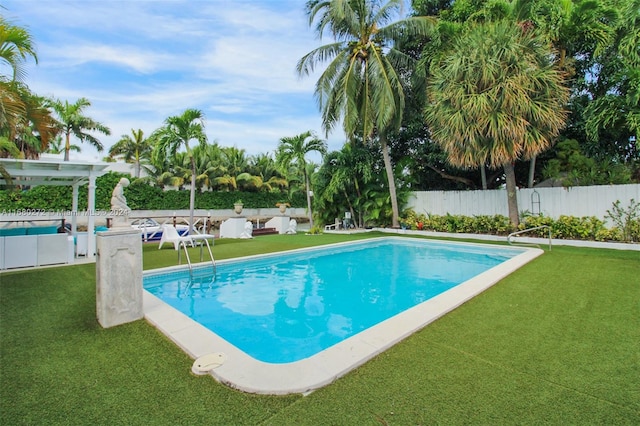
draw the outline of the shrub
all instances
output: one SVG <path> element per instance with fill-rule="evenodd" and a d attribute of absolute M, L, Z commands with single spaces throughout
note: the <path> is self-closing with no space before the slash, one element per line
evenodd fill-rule
<path fill-rule="evenodd" d="M 552 235 L 554 238 L 587 240 L 593 240 L 599 230 L 604 228 L 604 222 L 594 217 L 585 217 L 579 218 L 561 215 L 551 226 L 552 230 Z"/>
<path fill-rule="evenodd" d="M 323 233 L 323 229 L 319 226 L 318 225 L 314 225 L 309 231 L 308 234 L 314 235 L 318 235 Z"/>
<path fill-rule="evenodd" d="M 620 200 L 614 202 L 611 210 L 607 210 L 607 218 L 611 219 L 615 227 L 620 231 L 622 240 L 625 241 L 640 241 L 640 203 L 638 203 L 632 198 L 627 209 L 626 209 L 621 206 Z"/>
<path fill-rule="evenodd" d="M 583 217 L 561 216 L 557 219 L 538 215 L 524 215 L 517 230 L 522 230 L 546 226 L 550 227 L 553 238 L 603 241 L 640 241 L 640 220 L 635 219 L 625 222 L 631 239 L 624 240 L 622 230 L 618 227 L 607 229 L 603 221 L 593 216 Z M 443 216 L 418 214 L 411 210 L 407 210 L 404 214 L 401 222 L 413 230 L 419 229 L 420 223 L 423 230 L 440 232 L 506 235 L 513 231 L 508 217 L 499 215 L 491 216 L 478 216 L 470 217 L 454 215 L 447 215 Z M 534 237 L 544 238 L 548 237 L 549 229 L 543 228 L 530 231 L 527 235 Z"/>

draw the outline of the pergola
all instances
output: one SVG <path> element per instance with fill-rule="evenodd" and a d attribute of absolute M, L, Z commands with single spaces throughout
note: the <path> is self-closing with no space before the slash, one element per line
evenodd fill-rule
<path fill-rule="evenodd" d="M 88 202 L 86 214 L 87 218 L 87 258 L 94 257 L 95 237 L 94 233 L 95 225 L 95 198 L 96 178 L 107 173 L 108 163 L 93 163 L 74 161 L 8 159 L 0 158 L 0 171 L 2 166 L 10 176 L 13 184 L 33 186 L 41 185 L 60 186 L 72 186 L 72 199 L 71 223 L 73 236 L 77 234 L 78 197 L 79 187 L 88 183 Z M 7 185 L 6 180 L 0 174 L 0 185 Z M 9 213 L 9 217 L 14 216 Z"/>

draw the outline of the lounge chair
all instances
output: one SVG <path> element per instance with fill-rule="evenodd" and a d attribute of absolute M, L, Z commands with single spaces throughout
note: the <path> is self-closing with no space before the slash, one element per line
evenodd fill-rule
<path fill-rule="evenodd" d="M 162 226 L 162 234 L 159 246 L 159 249 L 161 249 L 164 243 L 173 243 L 175 250 L 178 250 L 181 242 L 186 242 L 193 246 L 193 239 L 189 235 L 180 236 L 176 228 L 171 225 L 166 225 L 166 224 Z"/>
<path fill-rule="evenodd" d="M 325 225 L 325 230 L 337 230 L 340 228 L 341 224 L 341 223 L 340 219 L 336 218 L 334 224 L 331 224 Z"/>

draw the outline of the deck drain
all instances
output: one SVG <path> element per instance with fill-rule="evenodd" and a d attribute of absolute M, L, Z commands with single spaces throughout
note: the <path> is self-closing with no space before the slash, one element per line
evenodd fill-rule
<path fill-rule="evenodd" d="M 219 352 L 211 353 L 200 357 L 195 360 L 192 367 L 192 373 L 199 375 L 203 375 L 208 373 L 212 370 L 222 365 L 226 360 L 226 354 Z"/>

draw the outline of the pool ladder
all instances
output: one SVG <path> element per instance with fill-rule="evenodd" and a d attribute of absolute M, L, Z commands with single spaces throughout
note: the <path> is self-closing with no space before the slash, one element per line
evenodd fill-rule
<path fill-rule="evenodd" d="M 209 255 L 211 261 L 213 276 L 213 280 L 215 280 L 216 274 L 216 265 L 214 257 L 209 243 L 207 239 L 204 239 L 197 242 L 200 246 L 200 257 L 201 263 L 203 260 L 203 248 L 202 244 L 206 244 Z M 180 248 L 184 250 L 185 256 L 188 264 L 190 276 L 190 280 L 193 280 L 193 266 L 190 259 L 187 245 L 187 241 L 180 241 Z M 178 264 L 181 264 L 181 252 L 179 249 L 178 254 Z"/>
<path fill-rule="evenodd" d="M 551 230 L 550 226 L 546 225 L 535 227 L 515 232 L 509 234 L 507 238 L 507 242 L 511 245 L 528 246 L 532 246 L 540 248 L 539 244 L 531 243 L 520 243 L 512 242 L 512 238 L 517 235 L 531 231 L 542 229 L 548 229 L 549 250 L 551 250 L 552 245 Z"/>

